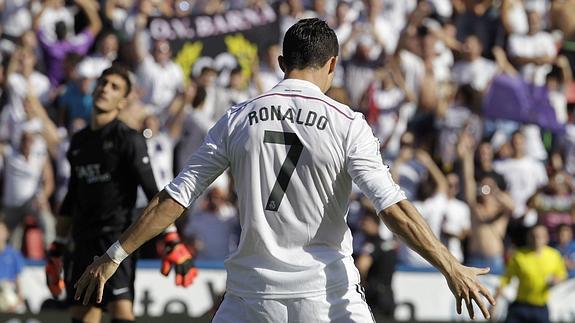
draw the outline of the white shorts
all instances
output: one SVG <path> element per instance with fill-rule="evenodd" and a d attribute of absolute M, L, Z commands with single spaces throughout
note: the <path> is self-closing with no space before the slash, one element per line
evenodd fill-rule
<path fill-rule="evenodd" d="M 211 323 L 252 323 L 263 322 L 267 323 L 328 322 L 346 323 L 351 322 L 376 322 L 367 304 L 361 287 L 357 285 L 342 289 L 328 292 L 327 295 L 303 298 L 269 299 L 242 298 L 226 292 L 222 302 Z"/>

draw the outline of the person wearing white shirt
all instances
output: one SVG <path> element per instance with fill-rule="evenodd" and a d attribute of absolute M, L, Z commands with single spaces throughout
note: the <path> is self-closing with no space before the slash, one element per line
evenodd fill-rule
<path fill-rule="evenodd" d="M 546 170 L 542 162 L 527 156 L 525 145 L 525 135 L 519 130 L 512 134 L 511 143 L 513 154 L 511 158 L 494 162 L 493 166 L 495 171 L 503 175 L 508 185 L 508 191 L 515 204 L 513 215 L 516 219 L 522 216 L 527 212 L 527 201 L 538 189 L 547 183 L 548 179 Z"/>
<path fill-rule="evenodd" d="M 4 183 L 2 201 L 6 224 L 12 233 L 10 240 L 12 245 L 17 249 L 21 248 L 23 236 L 23 224 L 26 216 L 31 215 L 37 219 L 43 230 L 45 242 L 53 240 L 55 233 L 55 220 L 49 209 L 48 198 L 52 193 L 54 186 L 54 180 L 52 167 L 48 153 L 46 142 L 27 124 L 20 132 L 19 139 L 19 145 L 16 147 L 0 145 L 0 155 L 4 160 Z"/>
<path fill-rule="evenodd" d="M 158 40 L 153 43 L 152 55 L 144 55 L 136 73 L 139 84 L 141 86 L 143 95 L 141 99 L 143 103 L 151 105 L 154 109 L 154 113 L 160 115 L 169 105 L 178 92 L 182 92 L 182 86 L 184 82 L 184 76 L 181 67 L 171 60 L 172 51 L 168 42 L 164 40 Z"/>
<path fill-rule="evenodd" d="M 481 56 L 483 49 L 480 40 L 476 35 L 466 36 L 463 46 L 463 60 L 457 61 L 453 67 L 451 76 L 453 81 L 459 85 L 469 84 L 477 91 L 482 92 L 485 90 L 497 72 L 497 65 L 492 61 Z"/>
<path fill-rule="evenodd" d="M 5 140 L 9 139 L 13 142 L 18 141 L 14 136 L 16 128 L 27 120 L 27 113 L 25 107 L 25 101 L 30 98 L 35 97 L 43 104 L 48 103 L 49 99 L 50 82 L 45 75 L 35 70 L 36 58 L 33 50 L 29 49 L 19 49 L 14 54 L 12 65 L 14 65 L 16 70 L 7 76 L 6 89 L 8 100 L 6 107 L 0 113 L 0 138 Z"/>
<path fill-rule="evenodd" d="M 86 303 L 95 292 L 97 302 L 101 299 L 104 284 L 125 257 L 177 219 L 184 211 L 215 178 L 229 167 L 237 189 L 241 232 L 238 249 L 225 260 L 227 272 L 226 294 L 212 322 L 259 322 L 273 319 L 277 322 L 297 321 L 302 322 L 374 322 L 359 286 L 359 273 L 353 262 L 351 234 L 346 222 L 348 201 L 353 181 L 369 197 L 381 218 L 393 232 L 401 237 L 443 273 L 459 304 L 465 299 L 471 317 L 475 317 L 472 301 L 476 302 L 485 316 L 489 316 L 483 297 L 494 303 L 487 289 L 478 282 L 478 276 L 489 270 L 462 266 L 434 236 L 420 215 L 393 181 L 379 154 L 379 144 L 362 115 L 324 95 L 331 85 L 337 59 L 338 45 L 335 33 L 321 19 L 302 19 L 290 28 L 284 37 L 283 56 L 279 57 L 280 65 L 286 74 L 285 79 L 270 91 L 228 110 L 210 131 L 204 143 L 190 159 L 185 169 L 152 201 L 143 214 L 102 257 L 97 257 L 77 282 L 76 300 L 83 295 Z"/>
<path fill-rule="evenodd" d="M 456 197 L 460 191 L 460 184 L 459 175 L 452 173 L 446 176 L 448 188 L 447 193 L 447 201 L 441 227 L 441 239 L 450 251 L 460 262 L 464 262 L 463 240 L 468 236 L 471 229 L 471 222 L 470 209 L 467 204 Z"/>
<path fill-rule="evenodd" d="M 528 81 L 540 86 L 545 84 L 545 77 L 551 70 L 551 65 L 555 60 L 557 53 L 557 47 L 554 38 L 550 33 L 541 30 L 541 18 L 538 13 L 531 10 L 528 14 L 529 30 L 526 35 L 512 34 L 509 38 L 508 52 L 512 62 L 520 66 L 520 72 L 523 78 Z"/>

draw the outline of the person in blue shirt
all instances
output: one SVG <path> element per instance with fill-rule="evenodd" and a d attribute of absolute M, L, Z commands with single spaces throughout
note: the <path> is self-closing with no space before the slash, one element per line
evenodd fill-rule
<path fill-rule="evenodd" d="M 23 305 L 24 298 L 22 296 L 18 280 L 24 266 L 24 260 L 20 252 L 16 250 L 7 244 L 9 234 L 7 226 L 4 222 L 0 221 L 0 293 L 10 293 L 14 292 L 18 298 L 18 302 L 8 308 L 1 310 L 11 312 L 15 311 Z M 6 290 L 3 288 L 12 289 L 12 291 Z"/>
<path fill-rule="evenodd" d="M 561 254 L 564 259 L 568 272 L 569 279 L 575 277 L 575 241 L 573 238 L 573 228 L 569 225 L 563 224 L 558 227 L 558 243 L 556 247 Z"/>

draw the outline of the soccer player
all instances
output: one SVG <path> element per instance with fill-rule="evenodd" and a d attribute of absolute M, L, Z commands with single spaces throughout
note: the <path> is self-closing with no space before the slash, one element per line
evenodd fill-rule
<path fill-rule="evenodd" d="M 393 181 L 379 153 L 379 144 L 362 115 L 324 95 L 333 80 L 338 52 L 338 42 L 334 32 L 325 22 L 318 19 L 304 19 L 292 26 L 283 39 L 283 55 L 278 58 L 286 77 L 273 89 L 253 99 L 230 108 L 209 132 L 204 143 L 189 160 L 188 164 L 174 180 L 150 202 L 144 213 L 102 256 L 95 259 L 76 284 L 76 299 L 86 302 L 95 294 L 98 301 L 102 299 L 104 284 L 126 258 L 141 245 L 176 220 L 217 176 L 229 167 L 237 188 L 240 221 L 242 228 L 239 246 L 226 260 L 227 284 L 225 297 L 212 322 L 374 322 L 359 285 L 359 275 L 352 258 L 352 236 L 346 222 L 348 202 L 353 180 L 370 199 L 380 217 L 391 229 L 443 273 L 457 301 L 458 313 L 464 300 L 471 317 L 475 317 L 472 302 L 476 302 L 485 317 L 489 316 L 483 297 L 494 303 L 490 293 L 478 281 L 477 276 L 490 270 L 462 266 L 435 237 L 420 215 Z"/>
<path fill-rule="evenodd" d="M 119 66 L 112 66 L 104 71 L 98 80 L 93 95 L 93 108 L 90 126 L 76 133 L 72 138 L 67 156 L 71 166 L 71 175 L 67 194 L 62 205 L 57 222 L 57 240 L 50 246 L 46 268 L 47 284 L 53 296 L 58 297 L 65 287 L 71 306 L 72 322 L 100 322 L 102 307 L 106 307 L 114 323 L 135 321 L 132 306 L 134 295 L 135 256 L 131 256 L 125 260 L 103 289 L 104 295 L 97 304 L 74 302 L 73 284 L 81 275 L 85 267 L 91 263 L 94 257 L 104 252 L 132 222 L 132 210 L 135 204 L 139 184 L 150 201 L 158 191 L 151 166 L 144 137 L 117 119 L 120 110 L 126 106 L 131 84 L 127 70 Z M 188 286 L 196 275 L 190 253 L 178 242 L 179 238 L 173 228 L 165 237 L 168 251 L 164 257 L 162 271 L 166 276 L 172 266 L 176 267 L 176 285 Z M 63 263 L 62 259 L 70 230 L 74 247 L 66 275 L 65 284 L 61 277 Z"/>

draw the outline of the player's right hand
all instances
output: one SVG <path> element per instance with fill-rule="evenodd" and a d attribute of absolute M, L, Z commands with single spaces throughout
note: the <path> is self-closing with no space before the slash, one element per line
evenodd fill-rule
<path fill-rule="evenodd" d="M 457 309 L 458 314 L 462 314 L 462 303 L 465 302 L 469 315 L 473 321 L 476 317 L 473 308 L 472 302 L 476 303 L 480 309 L 483 315 L 486 319 L 490 319 L 490 313 L 485 303 L 483 303 L 482 296 L 493 306 L 495 305 L 495 300 L 486 287 L 481 284 L 478 280 L 478 276 L 487 274 L 491 270 L 488 268 L 479 268 L 467 267 L 457 263 L 450 272 L 445 275 L 449 286 L 456 299 Z"/>
<path fill-rule="evenodd" d="M 65 287 L 63 272 L 63 256 L 65 249 L 65 245 L 61 243 L 57 242 L 53 242 L 50 246 L 47 252 L 47 258 L 45 267 L 46 281 L 48 287 L 51 293 L 54 298 L 58 298 L 61 294 Z"/>

